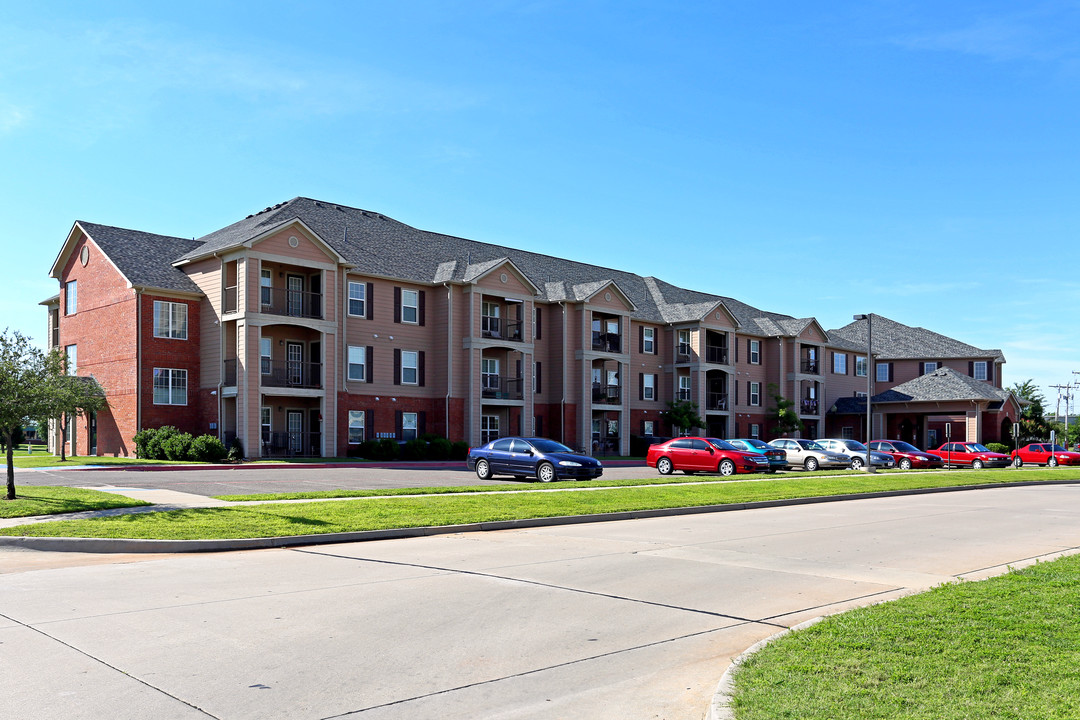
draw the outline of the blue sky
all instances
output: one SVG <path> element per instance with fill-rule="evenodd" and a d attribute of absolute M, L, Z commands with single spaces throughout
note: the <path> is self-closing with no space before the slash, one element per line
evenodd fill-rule
<path fill-rule="evenodd" d="M 5 261 L 0 266 L 0 323 L 44 341 L 45 315 L 36 303 L 58 291 L 47 271 L 75 219 L 180 236 L 200 236 L 298 194 L 375 210 L 417 227 L 612 266 L 838 327 L 867 311 L 1006 353 L 1005 384 L 1033 378 L 1054 405 L 1056 384 L 1079 379 L 1077 244 L 1080 198 L 1080 6 L 1075 2 L 633 2 L 185 2 L 0 3 L 0 203 Z"/>

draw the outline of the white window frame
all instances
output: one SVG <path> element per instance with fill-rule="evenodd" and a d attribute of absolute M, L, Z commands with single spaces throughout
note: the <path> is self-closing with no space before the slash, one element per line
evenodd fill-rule
<path fill-rule="evenodd" d="M 271 269 L 264 267 L 260 269 L 260 303 L 263 308 L 271 307 L 272 303 L 272 288 L 273 278 Z"/>
<path fill-rule="evenodd" d="M 975 361 L 973 364 L 973 379 L 987 381 L 987 368 L 988 366 L 987 361 Z"/>
<path fill-rule="evenodd" d="M 889 382 L 889 364 L 885 362 L 876 363 L 875 382 Z"/>
<path fill-rule="evenodd" d="M 833 374 L 847 374 L 847 353 L 834 353 L 833 358 Z"/>
<path fill-rule="evenodd" d="M 264 375 L 269 375 L 272 371 L 272 338 L 268 337 L 260 337 L 260 372 Z"/>
<path fill-rule="evenodd" d="M 418 412 L 402 412 L 402 440 L 408 441 L 418 437 Z"/>
<path fill-rule="evenodd" d="M 348 444 L 353 445 L 357 445 L 365 441 L 366 431 L 365 425 L 366 419 L 366 412 L 363 410 L 350 410 L 348 413 Z M 353 435 L 358 432 L 358 437 Z"/>
<path fill-rule="evenodd" d="M 500 421 L 498 415 L 482 415 L 481 420 L 481 442 L 485 444 L 500 437 L 499 432 Z"/>
<path fill-rule="evenodd" d="M 154 405 L 165 405 L 186 406 L 188 394 L 188 373 L 187 369 L 163 368 L 154 367 L 153 372 L 153 379 L 152 388 Z M 159 401 L 159 392 L 162 388 L 168 395 L 167 399 Z M 164 383 L 159 382 L 159 378 L 164 378 Z M 182 392 L 182 402 L 180 397 Z"/>
<path fill-rule="evenodd" d="M 77 313 L 77 280 L 70 280 L 65 283 L 65 315 L 73 315 Z"/>
<path fill-rule="evenodd" d="M 656 399 L 656 393 L 655 382 L 656 376 L 651 373 L 645 373 L 643 376 L 643 399 L 651 401 Z"/>
<path fill-rule="evenodd" d="M 680 394 L 684 389 L 689 394 L 692 390 L 692 380 L 690 374 L 684 375 L 679 375 L 679 388 Z"/>
<path fill-rule="evenodd" d="M 416 351 L 401 350 L 400 382 L 404 385 L 419 385 L 419 380 L 418 359 L 420 354 Z M 411 379 L 407 379 L 411 375 Z"/>
<path fill-rule="evenodd" d="M 349 317 L 366 317 L 366 305 L 367 301 L 366 294 L 366 283 L 355 281 L 349 281 L 347 293 L 348 297 L 347 304 L 347 312 Z M 358 310 L 354 312 L 354 303 L 358 303 Z"/>
<path fill-rule="evenodd" d="M 401 293 L 401 323 L 414 324 L 419 324 L 419 290 L 403 289 Z"/>
<path fill-rule="evenodd" d="M 484 389 L 492 389 L 497 391 L 501 390 L 500 363 L 498 358 L 481 357 L 481 387 Z M 495 381 L 495 385 L 488 385 L 488 377 L 494 377 Z M 534 376 L 534 389 L 535 387 L 535 374 Z"/>
<path fill-rule="evenodd" d="M 756 423 L 751 423 L 749 426 L 749 437 L 752 439 L 760 439 L 760 424 Z"/>
<path fill-rule="evenodd" d="M 691 356 L 692 352 L 691 338 L 692 338 L 690 330 L 679 330 L 677 334 L 678 342 L 677 353 L 681 355 Z"/>
<path fill-rule="evenodd" d="M 73 376 L 77 374 L 77 344 L 70 344 L 65 347 L 66 368 L 67 374 Z"/>
<path fill-rule="evenodd" d="M 262 406 L 260 410 L 260 421 L 261 439 L 265 442 L 270 442 L 272 431 L 272 408 L 268 406 Z"/>
<path fill-rule="evenodd" d="M 154 300 L 153 305 L 153 337 L 158 338 L 188 340 L 188 306 L 184 303 Z"/>
<path fill-rule="evenodd" d="M 749 391 L 749 406 L 761 406 L 760 386 L 761 386 L 760 382 L 750 382 Z"/>
<path fill-rule="evenodd" d="M 860 377 L 866 377 L 868 369 L 868 361 L 866 356 L 855 356 L 855 376 Z"/>
<path fill-rule="evenodd" d="M 353 346 L 349 345 L 347 351 L 347 379 L 350 381 L 361 382 L 365 382 L 367 377 L 366 368 L 366 347 L 362 346 Z"/>
<path fill-rule="evenodd" d="M 750 340 L 749 355 L 749 363 L 757 365 L 761 364 L 760 351 L 760 340 Z"/>
<path fill-rule="evenodd" d="M 867 395 L 866 391 L 855 391 L 855 395 L 853 395 L 857 398 L 865 398 Z"/>
<path fill-rule="evenodd" d="M 655 436 L 655 421 L 651 420 L 644 420 L 643 423 L 643 434 L 646 436 Z"/>
<path fill-rule="evenodd" d="M 643 353 L 650 354 L 655 354 L 655 328 L 649 327 L 645 327 L 643 330 L 643 334 L 642 345 Z"/>

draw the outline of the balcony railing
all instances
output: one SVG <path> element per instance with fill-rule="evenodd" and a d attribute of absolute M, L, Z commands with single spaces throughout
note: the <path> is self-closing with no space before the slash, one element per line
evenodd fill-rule
<path fill-rule="evenodd" d="M 688 343 L 683 343 L 681 342 L 677 344 L 677 355 L 681 358 L 689 358 L 691 355 L 691 345 Z"/>
<path fill-rule="evenodd" d="M 523 379 L 507 377 L 485 373 L 482 377 L 482 397 L 490 399 L 519 400 L 523 399 Z"/>
<path fill-rule="evenodd" d="M 706 395 L 706 410 L 719 411 L 728 411 L 728 393 L 712 392 L 708 392 Z"/>
<path fill-rule="evenodd" d="M 322 387 L 321 373 L 323 364 L 297 361 L 268 361 L 264 359 L 261 362 L 261 369 L 270 371 L 262 373 L 262 386 L 267 387 L 285 387 L 318 389 Z"/>
<path fill-rule="evenodd" d="M 619 404 L 621 401 L 621 387 L 618 385 L 602 385 L 594 384 L 592 387 L 592 400 L 594 403 L 609 404 Z"/>
<path fill-rule="evenodd" d="M 523 321 L 519 320 L 507 320 L 502 318 L 490 316 L 482 316 L 482 338 L 503 339 L 515 341 L 522 341 L 522 335 Z"/>
<path fill-rule="evenodd" d="M 263 431 L 262 436 L 262 453 L 264 457 L 321 457 L 321 433 L 315 432 L 271 432 Z"/>
<path fill-rule="evenodd" d="M 621 353 L 621 335 L 616 333 L 604 333 L 593 331 L 592 336 L 592 349 L 612 353 Z"/>
<path fill-rule="evenodd" d="M 225 386 L 237 386 L 238 370 L 238 360 L 234 358 L 224 360 L 223 365 L 222 384 Z"/>
<path fill-rule="evenodd" d="M 686 388 L 681 388 L 676 390 L 676 398 L 679 400 L 683 400 L 687 401 L 691 400 L 691 390 Z"/>
<path fill-rule="evenodd" d="M 819 401 L 815 399 L 803 399 L 801 404 L 802 414 L 811 415 L 818 415 Z"/>
<path fill-rule="evenodd" d="M 224 302 L 224 313 L 234 313 L 238 311 L 238 288 L 235 286 L 225 287 Z"/>
<path fill-rule="evenodd" d="M 820 374 L 819 365 L 819 361 L 812 359 L 803 359 L 801 362 L 801 372 L 805 374 Z"/>
<path fill-rule="evenodd" d="M 721 364 L 728 364 L 728 348 L 719 346 L 706 346 L 706 360 L 708 363 Z"/>
<path fill-rule="evenodd" d="M 260 311 L 267 314 L 282 315 L 295 317 L 321 319 L 323 315 L 323 297 L 321 293 L 317 293 L 279 288 L 268 288 L 262 287 L 260 291 Z"/>

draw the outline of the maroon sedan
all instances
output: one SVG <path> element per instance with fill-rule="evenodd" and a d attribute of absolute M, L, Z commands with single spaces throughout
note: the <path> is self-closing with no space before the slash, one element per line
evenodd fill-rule
<path fill-rule="evenodd" d="M 1012 462 L 1015 467 L 1020 467 L 1027 463 L 1055 467 L 1059 465 L 1080 465 L 1080 452 L 1069 452 L 1059 445 L 1046 443 L 1032 443 L 1012 452 Z"/>
<path fill-rule="evenodd" d="M 906 470 L 914 469 L 941 468 L 944 464 L 943 460 L 938 456 L 920 450 L 907 442 L 899 441 L 876 440 L 869 444 L 871 450 L 882 452 L 892 456 L 898 468 Z"/>
<path fill-rule="evenodd" d="M 646 461 L 648 465 L 656 468 L 660 474 L 667 475 L 678 469 L 690 475 L 695 472 L 714 472 L 726 477 L 738 473 L 769 472 L 769 461 L 764 455 L 740 451 L 725 441 L 715 438 L 691 437 L 680 437 L 662 443 L 649 446 Z"/>
<path fill-rule="evenodd" d="M 969 466 L 974 469 L 1007 467 L 1012 461 L 1009 456 L 991 451 L 980 443 L 966 442 L 954 442 L 944 444 L 938 448 L 929 452 L 940 457 L 948 466 Z"/>

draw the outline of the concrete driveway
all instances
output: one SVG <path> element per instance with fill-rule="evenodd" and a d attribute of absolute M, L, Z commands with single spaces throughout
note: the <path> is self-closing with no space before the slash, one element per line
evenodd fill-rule
<path fill-rule="evenodd" d="M 956 578 L 978 578 L 1080 548 L 1080 484 L 1061 486 L 1008 488 L 641 520 L 290 549 L 163 557 L 102 557 L 14 551 L 0 552 L 0 705 L 11 718 L 363 718 L 517 719 L 588 718 L 700 720 L 729 659 L 762 637 L 815 616 L 896 597 Z"/>

